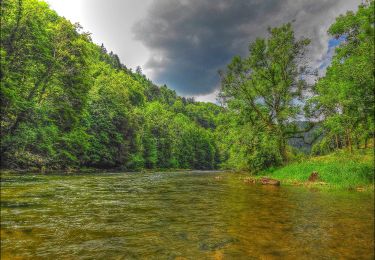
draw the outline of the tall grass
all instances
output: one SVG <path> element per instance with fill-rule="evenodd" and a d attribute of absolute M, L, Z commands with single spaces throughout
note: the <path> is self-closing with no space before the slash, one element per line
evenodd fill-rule
<path fill-rule="evenodd" d="M 320 177 L 318 185 L 322 185 L 326 184 L 329 187 L 348 189 L 364 188 L 373 190 L 374 182 L 374 152 L 372 148 L 370 149 L 363 149 L 355 151 L 352 153 L 345 151 L 339 151 L 329 155 L 306 158 L 298 162 L 291 163 L 283 167 L 275 169 L 270 169 L 261 173 L 264 175 L 268 175 L 274 178 L 282 180 L 284 183 L 299 184 L 307 184 L 309 176 L 313 171 L 317 171 Z"/>

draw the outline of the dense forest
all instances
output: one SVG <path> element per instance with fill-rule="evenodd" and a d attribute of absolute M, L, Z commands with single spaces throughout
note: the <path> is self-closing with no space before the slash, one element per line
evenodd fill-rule
<path fill-rule="evenodd" d="M 234 57 L 230 64 L 220 72 L 221 86 L 219 98 L 221 106 L 210 103 L 198 102 L 191 98 L 181 97 L 166 86 L 157 86 L 145 76 L 139 67 L 135 72 L 124 65 L 117 55 L 93 43 L 89 34 L 78 24 L 73 24 L 50 9 L 45 2 L 37 0 L 2 0 L 1 5 L 1 167 L 11 169 L 63 169 L 98 168 L 130 170 L 149 169 L 214 169 L 218 168 L 257 171 L 270 167 L 284 164 L 299 156 L 303 152 L 290 145 L 290 140 L 297 139 L 312 146 L 311 154 L 326 154 L 338 149 L 354 150 L 366 147 L 374 136 L 374 0 L 361 5 L 356 13 L 350 12 L 338 17 L 329 30 L 329 34 L 340 41 L 325 76 L 319 78 L 313 68 L 309 67 L 308 53 L 309 39 L 296 39 L 291 23 L 268 29 L 268 37 L 259 39 L 249 44 L 249 54 L 245 57 Z M 306 133 L 310 133 L 311 139 L 306 141 Z M 313 84 L 308 78 L 316 78 Z"/>

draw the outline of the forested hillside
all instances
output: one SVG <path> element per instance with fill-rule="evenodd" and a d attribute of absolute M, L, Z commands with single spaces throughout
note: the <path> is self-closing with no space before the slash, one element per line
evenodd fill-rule
<path fill-rule="evenodd" d="M 351 12 L 339 17 L 329 30 L 330 35 L 341 41 L 325 77 L 318 80 L 316 84 L 307 84 L 305 79 L 311 72 L 307 66 L 306 53 L 310 39 L 296 39 L 291 24 L 269 29 L 269 37 L 251 42 L 248 57 L 235 57 L 225 70 L 221 71 L 222 85 L 220 96 L 223 106 L 195 101 L 189 98 L 180 97 L 166 86 L 156 86 L 138 69 L 134 72 L 126 67 L 115 54 L 93 43 L 90 37 L 78 24 L 73 24 L 50 9 L 45 2 L 37 0 L 3 0 L 1 6 L 1 167 L 13 169 L 68 169 L 85 167 L 129 170 L 178 168 L 189 169 L 207 169 L 224 168 L 257 171 L 293 160 L 301 152 L 290 147 L 288 142 L 291 138 L 304 139 L 304 133 L 314 128 L 314 136 L 309 140 L 315 154 L 325 154 L 337 149 L 358 149 L 365 146 L 374 138 L 374 1 L 360 6 L 356 14 Z M 302 115 L 308 122 L 303 124 L 297 123 Z"/>
<path fill-rule="evenodd" d="M 62 169 L 86 166 L 88 167 L 134 169 L 145 168 L 180 168 L 213 169 L 218 165 L 218 154 L 213 131 L 216 126 L 215 118 L 222 109 L 216 105 L 198 102 L 177 96 L 175 92 L 164 86 L 158 87 L 146 78 L 139 69 L 134 73 L 123 65 L 116 54 L 108 53 L 104 47 L 93 44 L 88 33 L 83 32 L 79 25 L 73 25 L 64 18 L 60 17 L 43 2 L 35 0 L 8 0 L 1 3 L 1 85 L 1 148 L 2 166 L 10 168 L 49 168 Z"/>

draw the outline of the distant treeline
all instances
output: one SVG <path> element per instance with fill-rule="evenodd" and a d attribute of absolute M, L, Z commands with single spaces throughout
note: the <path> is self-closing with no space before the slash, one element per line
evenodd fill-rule
<path fill-rule="evenodd" d="M 327 74 L 313 85 L 306 84 L 305 79 L 311 71 L 306 67 L 305 48 L 310 43 L 308 39 L 296 40 L 290 23 L 269 30 L 269 38 L 257 40 L 251 44 L 249 57 L 235 57 L 227 69 L 221 72 L 222 88 L 219 96 L 223 106 L 195 101 L 191 98 L 177 97 L 176 92 L 164 86 L 156 86 L 138 69 L 134 72 L 123 65 L 117 55 L 107 51 L 104 46 L 95 45 L 88 34 L 77 24 L 72 24 L 64 18 L 57 15 L 45 2 L 36 0 L 2 0 L 1 8 L 1 167 L 13 169 L 65 169 L 86 167 L 103 168 L 117 168 L 126 170 L 179 168 L 202 169 L 227 168 L 256 171 L 292 160 L 300 152 L 287 145 L 290 138 L 304 138 L 304 133 L 319 122 L 312 139 L 314 153 L 327 153 L 335 149 L 347 148 L 351 149 L 363 147 L 374 135 L 374 13 L 374 1 L 360 6 L 356 14 L 350 12 L 338 18 L 328 31 L 332 36 L 341 40 Z M 301 115 L 310 122 L 302 124 L 296 123 Z"/>

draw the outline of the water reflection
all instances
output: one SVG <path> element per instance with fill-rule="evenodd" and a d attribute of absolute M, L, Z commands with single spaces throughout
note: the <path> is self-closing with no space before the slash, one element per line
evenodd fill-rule
<path fill-rule="evenodd" d="M 31 176 L 12 175 L 2 176 L 5 181 L 1 183 L 1 259 L 28 258 L 72 258 L 119 259 L 123 258 L 192 259 L 263 259 L 286 258 L 295 259 L 340 258 L 373 259 L 374 237 L 373 195 L 360 193 L 312 192 L 304 188 L 245 185 L 242 180 L 243 176 L 223 173 L 194 172 L 190 173 L 118 174 L 73 175 L 69 176 L 37 176 L 35 181 Z"/>

